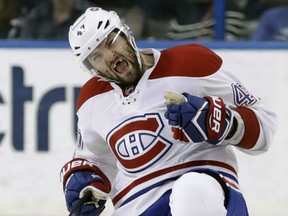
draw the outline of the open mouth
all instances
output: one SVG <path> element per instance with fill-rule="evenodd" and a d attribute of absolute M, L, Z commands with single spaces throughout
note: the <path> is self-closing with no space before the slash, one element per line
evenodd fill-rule
<path fill-rule="evenodd" d="M 116 61 L 113 67 L 113 68 L 115 71 L 116 72 L 120 74 L 122 74 L 128 71 L 129 67 L 129 64 L 127 60 L 123 59 L 120 59 Z"/>

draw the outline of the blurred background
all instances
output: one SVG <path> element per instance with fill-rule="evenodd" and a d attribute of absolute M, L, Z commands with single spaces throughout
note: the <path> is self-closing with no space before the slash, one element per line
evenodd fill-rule
<path fill-rule="evenodd" d="M 233 41 L 242 40 L 265 41 L 269 40 L 284 41 L 288 40 L 287 26 L 288 2 L 287 0 L 216 0 L 112 0 L 108 1 L 102 0 L 48 0 L 44 1 L 32 0 L 0 0 L 0 39 L 22 39 L 45 40 L 67 40 L 67 33 L 69 25 L 90 6 L 102 7 L 108 10 L 115 10 L 132 29 L 137 39 L 160 39 L 181 40 L 185 39 L 208 40 L 218 40 Z"/>
<path fill-rule="evenodd" d="M 75 131 L 76 120 L 75 113 L 75 105 L 80 88 L 90 78 L 88 74 L 83 73 L 73 57 L 67 41 L 67 35 L 70 25 L 89 7 L 94 6 L 116 11 L 126 24 L 131 27 L 139 48 L 154 48 L 159 50 L 185 43 L 198 43 L 210 48 L 223 58 L 225 68 L 232 71 L 246 84 L 246 88 L 263 99 L 271 109 L 277 113 L 279 124 L 271 150 L 264 154 L 257 156 L 250 156 L 236 150 L 239 160 L 239 175 L 243 193 L 245 195 L 251 216 L 287 216 L 288 187 L 285 180 L 288 175 L 288 145 L 287 128 L 288 104 L 286 92 L 288 92 L 288 0 L 175 0 L 42 0 L 0 0 L 0 195 L 0 216 L 59 216 L 68 215 L 59 176 L 60 168 L 71 158 L 76 140 Z M 114 210 L 109 201 L 103 216 L 110 216 Z"/>

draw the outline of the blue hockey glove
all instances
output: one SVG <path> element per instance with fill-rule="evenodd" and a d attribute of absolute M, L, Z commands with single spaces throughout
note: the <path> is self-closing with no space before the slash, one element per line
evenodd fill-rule
<path fill-rule="evenodd" d="M 65 193 L 66 205 L 69 212 L 70 212 L 78 205 L 79 199 L 83 197 L 88 191 L 92 191 L 91 197 L 73 214 L 76 216 L 88 216 L 93 215 L 98 216 L 104 210 L 107 196 L 107 194 L 97 188 L 97 184 L 103 184 L 103 180 L 101 178 L 91 171 L 79 171 L 72 174 L 67 181 L 65 189 Z"/>
<path fill-rule="evenodd" d="M 218 97 L 207 96 L 203 98 L 194 96 L 187 93 L 183 93 L 183 96 L 172 92 L 167 92 L 164 96 L 166 101 L 167 109 L 165 113 L 165 118 L 167 118 L 169 123 L 172 127 L 173 136 L 175 140 L 179 140 L 186 143 L 191 142 L 196 143 L 206 141 L 211 144 L 218 145 L 227 136 L 230 130 L 232 124 L 233 114 L 231 110 L 227 107 L 225 105 L 222 99 Z"/>
<path fill-rule="evenodd" d="M 60 173 L 60 177 L 63 184 L 63 190 L 65 194 L 66 204 L 67 208 L 71 215 L 76 216 L 91 216 L 89 215 L 98 216 L 104 210 L 105 206 L 106 200 L 111 189 L 111 185 L 109 180 L 101 170 L 96 166 L 90 162 L 82 158 L 74 158 L 63 166 Z"/>

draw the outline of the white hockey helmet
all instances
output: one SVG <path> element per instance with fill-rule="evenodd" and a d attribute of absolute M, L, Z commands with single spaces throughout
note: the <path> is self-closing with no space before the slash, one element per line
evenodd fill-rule
<path fill-rule="evenodd" d="M 114 30 L 117 29 L 122 32 L 126 35 L 127 39 L 130 43 L 135 51 L 140 69 L 142 68 L 141 60 L 140 59 L 140 55 L 135 43 L 135 40 L 129 27 L 121 21 L 118 15 L 113 11 L 107 11 L 102 9 L 98 7 L 90 7 L 81 15 L 69 29 L 69 42 L 72 49 L 73 53 L 76 57 L 84 70 L 89 72 L 92 75 L 98 75 L 93 69 L 86 59 L 99 44 Z M 117 38 L 119 34 L 118 32 Z"/>

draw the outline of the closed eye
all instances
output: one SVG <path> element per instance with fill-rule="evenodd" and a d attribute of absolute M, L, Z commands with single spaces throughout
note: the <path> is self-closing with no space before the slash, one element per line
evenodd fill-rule
<path fill-rule="evenodd" d="M 100 58 L 102 54 L 100 53 L 102 52 L 94 52 L 90 58 L 91 59 L 95 62 L 96 60 Z"/>
<path fill-rule="evenodd" d="M 106 44 L 109 49 L 112 45 L 112 41 L 113 41 L 110 36 L 107 40 Z"/>

